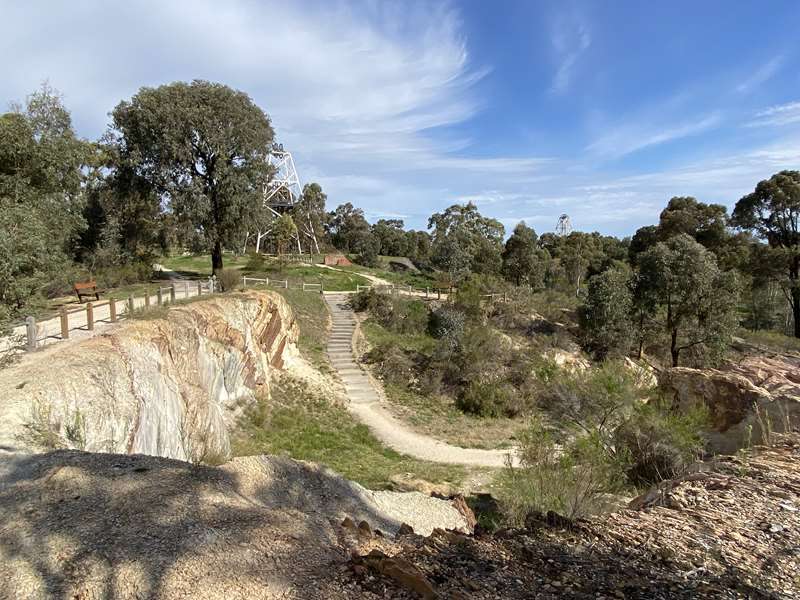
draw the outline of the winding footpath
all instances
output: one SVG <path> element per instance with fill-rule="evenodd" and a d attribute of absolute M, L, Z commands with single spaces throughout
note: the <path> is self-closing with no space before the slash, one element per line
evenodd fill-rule
<path fill-rule="evenodd" d="M 386 445 L 398 452 L 423 460 L 440 463 L 487 467 L 502 467 L 507 464 L 508 450 L 488 450 L 464 448 L 447 444 L 427 436 L 416 433 L 392 415 L 383 404 L 371 380 L 356 362 L 354 355 L 353 338 L 358 325 L 350 308 L 347 304 L 348 294 L 325 294 L 324 298 L 331 312 L 333 325 L 328 342 L 328 355 L 331 363 L 343 382 L 349 400 L 348 410 L 371 430 L 374 435 Z"/>

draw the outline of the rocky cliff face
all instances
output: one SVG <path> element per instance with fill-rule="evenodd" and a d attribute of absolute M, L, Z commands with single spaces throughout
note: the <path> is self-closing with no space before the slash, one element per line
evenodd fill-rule
<path fill-rule="evenodd" d="M 216 297 L 170 309 L 165 319 L 131 321 L 106 334 L 50 352 L 45 359 L 3 373 L 0 386 L 4 407 L 25 406 L 27 414 L 18 415 L 16 444 L 24 449 L 70 447 L 95 452 L 138 453 L 194 461 L 224 459 L 229 453 L 228 429 L 235 417 L 259 394 L 269 394 L 271 372 L 296 356 L 297 327 L 289 307 L 278 293 L 251 293 Z"/>
<path fill-rule="evenodd" d="M 768 430 L 783 432 L 788 425 L 800 425 L 800 360 L 789 357 L 770 357 L 759 356 L 747 358 L 722 370 L 707 369 L 703 370 L 680 367 L 665 370 L 659 376 L 659 386 L 673 397 L 677 407 L 704 405 L 708 408 L 711 420 L 710 445 L 715 452 L 731 453 L 750 443 L 761 443 Z"/>

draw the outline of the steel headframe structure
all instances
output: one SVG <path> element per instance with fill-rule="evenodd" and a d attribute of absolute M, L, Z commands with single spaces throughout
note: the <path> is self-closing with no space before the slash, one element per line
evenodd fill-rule
<path fill-rule="evenodd" d="M 300 182 L 291 153 L 285 150 L 282 144 L 273 144 L 266 161 L 273 171 L 272 176 L 264 189 L 263 196 L 263 206 L 269 210 L 275 217 L 279 217 L 294 206 L 300 199 L 302 195 L 302 190 Z M 318 241 L 312 225 L 310 215 L 305 214 L 307 223 L 297 222 L 298 232 L 295 238 L 297 245 L 298 254 L 302 254 L 302 247 L 300 237 L 301 232 L 310 239 L 316 252 L 320 251 Z M 271 232 L 271 226 L 264 230 L 259 230 L 256 234 L 256 252 L 259 252 L 262 240 Z M 245 240 L 245 249 L 249 236 L 249 232 Z M 299 215 L 295 215 L 296 221 L 300 220 Z"/>
<path fill-rule="evenodd" d="M 555 230 L 556 235 L 561 236 L 567 236 L 571 233 L 572 229 L 571 225 L 570 218 L 567 214 L 562 214 L 559 218 Z"/>
<path fill-rule="evenodd" d="M 267 156 L 267 163 L 273 170 L 273 176 L 265 187 L 264 192 L 264 206 L 277 216 L 287 209 L 292 207 L 300 199 L 302 191 L 299 179 L 291 153 L 285 150 L 282 144 L 274 144 L 270 152 Z"/>

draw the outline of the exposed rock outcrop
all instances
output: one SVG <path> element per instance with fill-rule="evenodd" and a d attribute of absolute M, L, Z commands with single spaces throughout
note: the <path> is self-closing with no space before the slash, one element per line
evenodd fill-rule
<path fill-rule="evenodd" d="M 778 448 L 759 448 L 747 456 L 721 457 L 705 466 L 706 471 L 660 485 L 657 491 L 638 500 L 637 507 L 581 521 L 529 519 L 524 528 L 472 536 L 436 531 L 429 538 L 405 534 L 393 547 L 380 548 L 390 560 L 373 551 L 354 558 L 346 582 L 357 581 L 352 597 L 372 600 L 417 598 L 432 586 L 435 597 L 464 600 L 489 600 L 625 598 L 653 600 L 743 598 L 763 600 L 800 597 L 797 550 L 800 545 L 800 446 L 788 438 Z M 402 567 L 402 578 L 396 571 L 385 566 Z"/>
<path fill-rule="evenodd" d="M 278 293 L 251 292 L 242 294 L 210 297 L 203 301 L 172 307 L 164 319 L 130 321 L 108 333 L 75 344 L 47 350 L 42 360 L 5 370 L 0 376 L 0 418 L 5 422 L 0 431 L 1 445 L 25 449 L 69 447 L 95 452 L 137 453 L 189 460 L 214 460 L 226 458 L 229 452 L 228 429 L 236 415 L 259 394 L 269 394 L 271 372 L 295 358 L 298 331 L 290 308 Z"/>
<path fill-rule="evenodd" d="M 659 386 L 667 393 L 672 396 L 677 406 L 684 408 L 705 404 L 709 411 L 712 429 L 709 440 L 712 451 L 729 454 L 749 443 L 760 443 L 764 436 L 764 428 L 783 432 L 787 420 L 792 424 L 800 424 L 800 362 L 787 358 L 749 357 L 722 370 L 678 367 L 664 370 L 659 374 Z"/>

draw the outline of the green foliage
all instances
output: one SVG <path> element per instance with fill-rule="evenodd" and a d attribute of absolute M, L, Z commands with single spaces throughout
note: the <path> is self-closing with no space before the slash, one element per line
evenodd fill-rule
<path fill-rule="evenodd" d="M 657 244 L 639 257 L 640 270 L 635 293 L 635 301 L 653 324 L 657 333 L 669 340 L 670 354 L 673 367 L 678 365 L 680 352 L 691 350 L 708 361 L 718 360 L 723 353 L 737 325 L 737 306 L 739 295 L 739 286 L 734 272 L 720 272 L 714 255 L 686 234 L 680 234 Z"/>
<path fill-rule="evenodd" d="M 0 321 L 21 316 L 26 308 L 41 303 L 50 283 L 69 270 L 72 255 L 75 251 L 78 237 L 85 226 L 81 213 L 80 185 L 83 178 L 81 170 L 88 156 L 87 144 L 76 137 L 72 128 L 70 116 L 57 92 L 45 85 L 40 90 L 28 97 L 25 107 L 18 108 L 16 112 L 0 115 Z"/>
<path fill-rule="evenodd" d="M 507 279 L 514 281 L 516 285 L 527 285 L 536 290 L 543 288 L 545 276 L 550 258 L 549 253 L 545 250 L 537 247 L 537 237 L 534 230 L 526 226 L 524 222 L 520 222 L 515 228 L 513 233 L 506 242 L 502 256 L 502 273 Z"/>
<path fill-rule="evenodd" d="M 435 483 L 444 482 L 456 485 L 465 477 L 464 468 L 457 466 L 436 464 L 417 460 L 383 447 L 365 425 L 356 422 L 346 409 L 334 405 L 311 390 L 301 382 L 287 377 L 275 379 L 271 389 L 271 399 L 261 398 L 255 406 L 249 408 L 233 436 L 232 447 L 234 456 L 269 454 L 286 454 L 296 459 L 318 462 L 371 489 L 391 488 L 391 476 L 399 473 L 410 473 L 421 479 Z"/>
<path fill-rule="evenodd" d="M 662 399 L 656 397 L 649 402 L 636 404 L 633 411 L 616 429 L 613 436 L 615 452 L 623 462 L 625 474 L 629 483 L 636 486 L 646 486 L 684 474 L 691 465 L 701 458 L 705 443 L 702 432 L 709 425 L 707 408 L 701 406 L 684 412 L 673 411 Z"/>
<path fill-rule="evenodd" d="M 431 259 L 436 267 L 448 273 L 453 281 L 459 282 L 470 273 L 498 274 L 502 265 L 501 251 L 504 229 L 500 221 L 482 216 L 478 211 L 476 205 L 470 202 L 464 205 L 458 204 L 451 206 L 441 213 L 435 213 L 429 219 L 428 228 L 433 230 L 433 236 Z"/>
<path fill-rule="evenodd" d="M 460 392 L 456 398 L 456 406 L 465 413 L 483 417 L 498 417 L 502 416 L 513 417 L 520 412 L 514 402 L 515 391 L 510 385 L 495 381 L 471 381 Z"/>
<path fill-rule="evenodd" d="M 590 437 L 577 439 L 565 445 L 558 444 L 552 434 L 539 419 L 533 418 L 529 426 L 519 437 L 519 447 L 520 467 L 508 467 L 498 481 L 500 498 L 505 516 L 510 525 L 523 526 L 528 515 L 534 513 L 544 514 L 551 511 L 569 518 L 583 518 L 601 511 L 607 507 L 607 496 L 622 489 L 618 466 L 610 459 L 596 440 Z"/>
<path fill-rule="evenodd" d="M 611 268 L 589 278 L 586 300 L 580 311 L 580 318 L 584 348 L 600 360 L 609 356 L 621 356 L 627 354 L 631 344 L 633 331 L 632 314 L 633 298 L 631 273 L 626 269 Z"/>
<path fill-rule="evenodd" d="M 196 80 L 191 83 L 175 83 L 154 88 L 143 88 L 128 102 L 121 102 L 112 113 L 113 122 L 112 139 L 121 164 L 133 171 L 159 193 L 167 197 L 174 213 L 205 232 L 212 256 L 212 266 L 215 272 L 222 270 L 222 245 L 239 239 L 245 224 L 256 218 L 261 192 L 268 176 L 266 157 L 273 140 L 273 131 L 269 119 L 245 93 L 235 91 L 223 85 Z"/>
<path fill-rule="evenodd" d="M 237 269 L 223 269 L 217 273 L 217 283 L 220 285 L 223 292 L 230 292 L 242 286 L 242 277 L 241 272 Z"/>
<path fill-rule="evenodd" d="M 361 253 L 364 249 L 364 245 L 370 243 L 371 234 L 369 224 L 364 216 L 364 210 L 355 208 L 349 202 L 339 206 L 332 212 L 328 214 L 327 223 L 327 229 L 334 247 L 346 253 Z M 378 250 L 374 250 L 376 255 Z"/>
<path fill-rule="evenodd" d="M 800 338 L 800 227 L 800 171 L 781 171 L 769 179 L 759 182 L 753 192 L 738 200 L 732 215 L 732 223 L 739 228 L 753 232 L 760 238 L 767 241 L 771 249 L 770 264 L 773 268 L 772 279 L 781 285 L 790 300 L 793 316 L 795 337 Z"/>
<path fill-rule="evenodd" d="M 396 333 L 407 334 L 423 333 L 427 328 L 428 322 L 428 311 L 425 303 L 419 300 L 377 292 L 373 290 L 366 290 L 350 297 L 350 304 L 356 312 L 368 311 L 371 316 L 385 328 Z"/>
<path fill-rule="evenodd" d="M 325 244 L 325 225 L 327 217 L 325 210 L 327 196 L 317 182 L 304 185 L 300 199 L 292 208 L 291 213 L 300 233 L 301 244 L 305 244 L 305 249 L 309 254 L 321 252 L 321 244 Z"/>
<path fill-rule="evenodd" d="M 415 378 L 415 366 L 410 354 L 400 347 L 396 341 L 389 341 L 373 347 L 365 356 L 366 361 L 374 365 L 381 378 L 389 384 L 406 385 Z"/>
<path fill-rule="evenodd" d="M 464 312 L 448 305 L 444 305 L 430 312 L 428 324 L 428 331 L 433 338 L 440 339 L 448 339 L 458 344 L 464 332 L 466 324 L 466 316 Z"/>
<path fill-rule="evenodd" d="M 271 235 L 277 247 L 278 256 L 284 254 L 289 244 L 297 235 L 297 228 L 290 214 L 286 213 L 275 219 L 272 225 L 271 231 Z"/>

